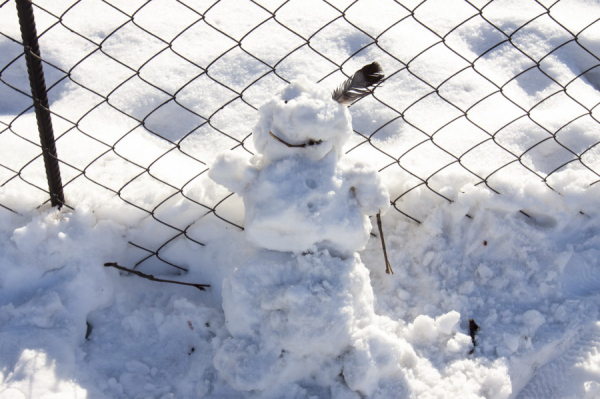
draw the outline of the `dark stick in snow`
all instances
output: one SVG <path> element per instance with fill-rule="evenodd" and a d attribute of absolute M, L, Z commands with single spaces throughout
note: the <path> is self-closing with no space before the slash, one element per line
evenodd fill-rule
<path fill-rule="evenodd" d="M 479 329 L 480 328 L 473 319 L 469 319 L 469 331 L 473 346 L 473 348 L 469 353 L 469 354 L 473 354 L 476 344 L 475 335 L 476 333 Z"/>
<path fill-rule="evenodd" d="M 126 268 L 121 266 L 116 263 L 105 263 L 104 266 L 107 267 L 113 267 L 120 270 L 140 276 L 140 277 L 148 279 L 152 281 L 169 283 L 182 285 L 193 286 L 204 292 L 206 287 L 210 287 L 210 285 L 189 283 L 181 282 L 177 281 L 160 279 L 156 278 L 152 275 L 145 274 L 141 272 L 131 269 Z"/>
<path fill-rule="evenodd" d="M 378 213 L 376 217 L 377 217 L 377 224 L 379 229 L 382 245 L 385 260 L 386 264 L 386 273 L 389 274 L 394 274 L 390 264 L 388 260 L 386 248 L 384 238 L 381 219 L 380 213 Z"/>

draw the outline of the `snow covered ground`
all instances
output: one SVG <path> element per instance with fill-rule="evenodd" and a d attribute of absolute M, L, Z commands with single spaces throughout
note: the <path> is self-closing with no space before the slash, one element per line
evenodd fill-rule
<path fill-rule="evenodd" d="M 19 44 L 20 34 L 13 0 L 0 3 L 0 177 L 0 398 L 359 398 L 600 398 L 600 213 L 598 208 L 600 160 L 600 4 L 594 0 L 528 1 L 335 1 L 239 1 L 150 1 L 43 0 L 35 8 L 46 75 L 65 191 L 70 209 L 36 208 L 48 198 L 31 184 L 46 187 L 37 143 L 37 132 L 29 98 L 12 88 L 29 91 Z M 347 74 L 372 61 L 380 62 L 388 78 L 375 94 L 349 107 L 356 133 L 346 145 L 347 157 L 377 167 L 395 205 L 383 217 L 388 253 L 395 275 L 387 276 L 379 241 L 373 236 L 357 262 L 343 261 L 334 273 L 318 265 L 318 256 L 293 258 L 253 247 L 239 228 L 244 219 L 242 200 L 210 180 L 206 171 L 221 152 L 255 153 L 250 133 L 258 118 L 257 108 L 276 93 L 277 87 L 301 74 L 331 90 L 344 80 L 336 64 Z M 237 294 L 257 300 L 264 312 L 276 310 L 323 328 L 330 319 L 349 324 L 336 332 L 351 337 L 355 349 L 337 357 L 328 352 L 337 342 L 321 342 L 302 324 L 297 333 L 268 325 L 273 338 L 302 337 L 289 346 L 323 365 L 318 372 L 306 373 L 314 363 L 286 363 L 283 377 L 270 369 L 274 362 L 257 355 L 252 364 L 233 364 L 223 373 L 223 354 L 234 342 L 232 329 L 257 309 L 241 307 L 235 319 L 226 320 L 221 296 L 224 278 Z M 189 270 L 183 274 L 151 255 L 137 269 L 182 281 L 212 285 L 208 292 L 123 275 L 102 265 L 108 261 L 131 267 L 152 253 L 159 250 L 159 258 Z M 364 314 L 354 317 L 325 301 L 336 276 L 356 284 L 350 305 Z M 254 368 L 263 390 L 235 390 L 230 379 L 234 367 Z M 263 297 L 254 278 L 262 273 L 280 297 Z M 469 336 L 469 318 L 479 325 L 474 349 Z M 296 279 L 312 289 L 313 296 L 293 289 Z M 345 16 L 319 30 L 346 10 Z M 292 318 L 280 326 L 294 326 Z"/>

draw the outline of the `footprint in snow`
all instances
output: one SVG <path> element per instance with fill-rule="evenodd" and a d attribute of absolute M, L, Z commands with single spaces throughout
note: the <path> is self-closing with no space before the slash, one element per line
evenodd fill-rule
<path fill-rule="evenodd" d="M 600 294 L 600 267 L 595 264 L 591 265 L 582 255 L 575 253 L 571 258 L 565 267 L 561 279 L 562 286 L 565 292 L 576 297 L 586 297 L 598 294 Z"/>

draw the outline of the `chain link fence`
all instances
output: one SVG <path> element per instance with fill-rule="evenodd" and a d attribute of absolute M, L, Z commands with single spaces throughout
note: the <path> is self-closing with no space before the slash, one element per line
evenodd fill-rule
<path fill-rule="evenodd" d="M 389 186 L 394 209 L 417 223 L 425 216 L 423 204 L 453 201 L 464 184 L 484 185 L 500 195 L 507 185 L 534 182 L 565 195 L 573 181 L 585 188 L 600 181 L 600 9 L 596 1 L 578 3 L 579 14 L 572 16 L 574 1 L 520 1 L 518 15 L 508 13 L 515 1 L 437 0 L 414 1 L 372 0 L 86 0 L 72 1 L 40 0 L 33 3 L 66 207 L 90 204 L 94 212 L 135 221 L 139 227 L 130 239 L 132 264 L 165 264 L 185 270 L 175 254 L 183 247 L 204 246 L 199 226 L 210 217 L 242 229 L 242 202 L 207 178 L 207 169 L 217 154 L 228 150 L 254 153 L 250 132 L 257 116 L 257 108 L 281 85 L 302 74 L 332 89 L 363 65 L 378 60 L 387 75 L 383 84 L 373 94 L 350 107 L 356 133 L 346 148 L 347 154 L 373 163 Z M 50 199 L 25 59 L 15 2 L 11 0 L 0 2 L 0 211 L 18 213 L 48 205 Z"/>

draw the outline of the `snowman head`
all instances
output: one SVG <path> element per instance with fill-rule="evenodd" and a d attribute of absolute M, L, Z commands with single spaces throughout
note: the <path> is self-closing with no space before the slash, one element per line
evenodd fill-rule
<path fill-rule="evenodd" d="M 296 155 L 305 157 L 311 160 L 319 160 L 333 151 L 340 157 L 342 153 L 342 147 L 352 133 L 351 119 L 347 105 L 371 93 L 371 87 L 383 78 L 379 64 L 373 62 L 358 71 L 332 94 L 322 87 L 308 80 L 305 76 L 301 76 L 283 88 L 270 100 L 259 108 L 259 120 L 253 131 L 255 149 L 269 162 Z"/>
<path fill-rule="evenodd" d="M 341 156 L 341 148 L 352 132 L 351 118 L 347 107 L 333 100 L 331 94 L 325 89 L 309 80 L 304 76 L 300 76 L 278 92 L 273 98 L 259 108 L 259 120 L 253 131 L 255 149 L 270 161 L 274 161 L 294 155 L 305 156 L 312 160 L 319 160 L 334 149 Z"/>

